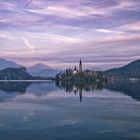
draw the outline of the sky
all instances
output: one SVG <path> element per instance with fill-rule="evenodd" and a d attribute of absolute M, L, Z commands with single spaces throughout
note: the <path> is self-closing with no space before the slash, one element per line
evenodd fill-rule
<path fill-rule="evenodd" d="M 55 68 L 63 69 L 67 67 L 73 67 L 78 63 L 80 58 L 82 59 L 83 63 L 86 68 L 108 69 L 114 67 L 119 67 L 128 63 L 135 60 L 140 59 L 140 0 L 0 0 L 0 57 L 10 60 L 13 60 L 23 65 L 27 66 L 32 65 L 36 63 L 42 63 L 46 64 Z"/>

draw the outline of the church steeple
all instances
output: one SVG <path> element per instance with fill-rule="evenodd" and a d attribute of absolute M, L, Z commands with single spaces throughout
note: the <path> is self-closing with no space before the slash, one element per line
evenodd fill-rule
<path fill-rule="evenodd" d="M 79 72 L 82 72 L 82 62 L 80 58 L 79 67 Z"/>

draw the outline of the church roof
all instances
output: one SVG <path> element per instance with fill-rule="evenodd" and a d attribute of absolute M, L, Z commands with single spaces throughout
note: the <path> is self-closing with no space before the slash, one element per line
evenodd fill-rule
<path fill-rule="evenodd" d="M 74 71 L 78 71 L 75 65 Z"/>

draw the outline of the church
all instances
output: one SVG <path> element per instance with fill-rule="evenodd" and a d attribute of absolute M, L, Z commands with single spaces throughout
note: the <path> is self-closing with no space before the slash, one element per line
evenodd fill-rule
<path fill-rule="evenodd" d="M 101 71 L 97 71 L 86 69 L 88 70 L 83 70 L 82 62 L 81 58 L 79 62 L 79 66 L 78 69 L 75 65 L 74 69 L 69 69 L 71 68 L 64 70 L 66 71 L 57 74 L 55 78 L 56 80 L 67 81 L 74 81 L 72 82 L 79 81 L 91 81 L 89 82 L 93 81 L 91 82 L 96 81 L 102 81 L 106 80 L 104 77 L 103 72 Z"/>
<path fill-rule="evenodd" d="M 80 58 L 79 67 L 79 71 L 75 65 L 75 67 L 73 71 L 73 74 L 81 73 L 82 71 L 82 60 Z"/>

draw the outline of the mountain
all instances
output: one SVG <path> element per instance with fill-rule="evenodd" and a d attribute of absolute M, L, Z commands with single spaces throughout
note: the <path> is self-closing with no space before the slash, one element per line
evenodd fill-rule
<path fill-rule="evenodd" d="M 24 70 L 21 68 L 7 68 L 3 70 L 0 70 L 0 80 L 31 80 L 33 77 Z"/>
<path fill-rule="evenodd" d="M 27 68 L 28 72 L 36 72 L 46 69 L 52 69 L 50 67 L 46 65 L 41 63 L 38 63 L 32 66 Z"/>
<path fill-rule="evenodd" d="M 18 68 L 20 65 L 12 61 L 10 61 L 0 58 L 0 70 L 7 68 Z"/>
<path fill-rule="evenodd" d="M 36 76 L 49 77 L 55 77 L 56 74 L 60 72 L 60 70 L 54 69 L 50 67 L 47 65 L 41 63 L 37 63 L 39 64 L 36 64 L 28 68 L 27 67 L 28 74 L 29 72 L 32 76 Z"/>
<path fill-rule="evenodd" d="M 119 68 L 114 68 L 106 71 L 103 73 L 107 76 L 110 76 L 116 78 L 140 78 L 140 60 L 135 60 L 137 61 L 134 61 L 124 66 Z"/>
<path fill-rule="evenodd" d="M 54 69 L 46 65 L 41 63 L 38 63 L 32 66 L 27 68 L 27 71 L 30 75 L 35 76 L 52 77 L 55 77 L 56 74 L 60 72 L 60 70 Z M 0 58 L 0 70 L 2 70 L 8 68 L 19 68 L 20 66 L 20 65 L 12 61 L 7 60 Z"/>

